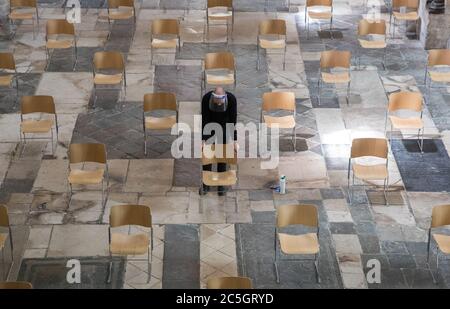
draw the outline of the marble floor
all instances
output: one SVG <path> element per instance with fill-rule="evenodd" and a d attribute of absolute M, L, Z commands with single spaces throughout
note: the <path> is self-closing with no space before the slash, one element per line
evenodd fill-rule
<path fill-rule="evenodd" d="M 37 288 L 204 288 L 209 278 L 238 275 L 250 277 L 257 288 L 450 288 L 450 258 L 439 254 L 439 269 L 435 268 L 436 246 L 432 243 L 432 262 L 427 264 L 427 243 L 432 207 L 450 203 L 450 87 L 427 93 L 423 79 L 428 54 L 415 37 L 386 38 L 388 45 L 385 69 L 380 62 L 381 56 L 376 53 L 363 54 L 358 65 L 357 23 L 364 14 L 363 0 L 335 0 L 333 30 L 319 30 L 315 23 L 308 38 L 304 21 L 305 0 L 291 0 L 289 9 L 284 0 L 272 0 L 266 8 L 264 0 L 235 0 L 235 25 L 227 45 L 224 27 L 211 27 L 208 40 L 204 42 L 205 0 L 136 0 L 137 20 L 135 34 L 127 21 L 114 23 L 109 40 L 105 0 L 81 0 L 81 23 L 75 25 L 78 45 L 78 61 L 73 71 L 70 52 L 58 51 L 51 55 L 47 69 L 45 50 L 45 20 L 64 17 L 62 0 L 39 1 L 40 28 L 34 40 L 28 24 L 20 24 L 13 39 L 0 31 L 0 51 L 13 51 L 18 72 L 20 95 L 52 95 L 55 101 L 59 127 L 59 139 L 54 155 L 50 143 L 43 141 L 20 143 L 20 108 L 13 93 L 0 91 L 0 202 L 8 207 L 14 243 L 13 261 L 7 260 L 1 279 L 31 281 Z M 168 132 L 152 133 L 148 141 L 148 154 L 143 154 L 142 101 L 144 94 L 159 91 L 175 92 L 179 102 L 179 119 L 191 127 L 196 139 L 200 131 L 193 117 L 200 114 L 202 62 L 205 52 L 230 50 L 236 58 L 237 86 L 232 91 L 238 99 L 238 122 L 259 123 L 262 95 L 267 92 L 292 91 L 296 97 L 297 151 L 292 148 L 289 134 L 281 135 L 279 165 L 273 169 L 261 169 L 261 158 L 239 159 L 239 186 L 225 197 L 210 193 L 200 202 L 198 191 L 200 179 L 200 159 L 173 158 L 170 147 L 175 138 Z M 424 111 L 425 131 L 424 154 L 420 153 L 416 143 L 405 134 L 394 137 L 389 146 L 389 188 L 385 199 L 379 183 L 363 183 L 354 190 L 353 202 L 349 203 L 347 185 L 347 165 L 352 137 L 384 137 L 387 95 L 398 90 L 422 91 L 426 99 Z M 316 282 L 314 264 L 308 258 L 293 261 L 283 255 L 279 263 L 280 283 L 276 282 L 273 264 L 276 207 L 288 204 L 315 204 L 319 211 L 321 284 Z M 108 263 L 108 228 L 110 207 L 122 204 L 143 204 L 151 207 L 155 235 L 149 283 L 146 261 L 134 256 L 113 261 L 112 284 L 102 282 Z M 102 205 L 100 188 L 78 188 L 71 199 L 68 194 L 68 146 L 80 142 L 104 143 L 107 147 L 110 178 L 108 200 Z M 316 97 L 320 52 L 330 49 L 350 50 L 352 54 L 350 104 L 345 101 L 345 89 L 327 89 L 320 103 Z M 109 89 L 100 92 L 94 105 L 92 69 L 92 54 L 102 50 L 121 51 L 126 58 L 127 94 Z M 286 71 L 279 53 L 261 53 L 261 68 L 256 70 L 256 38 L 259 21 L 272 18 L 285 19 L 287 24 Z M 150 23 L 157 18 L 179 18 L 183 44 L 177 53 L 154 54 L 154 64 L 150 65 Z M 64 263 L 71 258 L 79 259 L 83 269 L 82 285 L 71 285 L 64 281 Z M 375 258 L 381 264 L 381 283 L 367 282 L 366 277 Z M 271 188 L 281 175 L 287 176 L 287 193 L 281 195 Z M 380 15 L 389 22 L 386 7 Z"/>

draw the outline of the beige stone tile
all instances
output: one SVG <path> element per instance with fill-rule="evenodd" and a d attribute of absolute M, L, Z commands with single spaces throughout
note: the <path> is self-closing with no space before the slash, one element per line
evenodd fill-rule
<path fill-rule="evenodd" d="M 250 201 L 250 207 L 252 211 L 273 211 L 275 210 L 273 201 Z"/>
<path fill-rule="evenodd" d="M 261 169 L 261 160 L 257 159 L 245 159 L 239 161 L 239 189 L 259 189 L 264 188 L 275 181 L 278 181 L 278 171 L 274 169 Z"/>
<path fill-rule="evenodd" d="M 52 236 L 50 240 L 50 245 L 48 251 L 48 257 L 80 256 L 108 256 L 108 227 L 105 225 L 57 225 L 59 226 L 54 226 Z"/>
<path fill-rule="evenodd" d="M 24 260 L 25 259 L 38 258 L 45 258 L 47 249 L 26 249 L 23 255 Z"/>
<path fill-rule="evenodd" d="M 225 254 L 218 251 L 216 251 L 203 258 L 202 261 L 211 266 L 215 268 L 220 270 L 221 269 L 233 261 L 233 258 L 232 258 Z"/>
<path fill-rule="evenodd" d="M 362 252 L 361 246 L 357 235 L 350 235 L 336 234 L 332 234 L 335 247 L 337 253 L 342 253 L 361 254 Z"/>
<path fill-rule="evenodd" d="M 68 174 L 68 160 L 43 160 L 36 179 L 33 186 L 33 191 L 39 191 L 41 190 L 53 192 L 68 192 L 68 184 L 67 180 Z"/>
<path fill-rule="evenodd" d="M 145 159 L 143 160 L 130 160 L 126 183 L 124 189 L 125 192 L 144 192 L 163 193 L 169 191 L 172 185 L 174 162 L 172 159 L 165 159 L 149 160 Z"/>
<path fill-rule="evenodd" d="M 153 223 L 156 224 L 166 224 L 174 221 L 174 219 L 181 220 L 180 217 L 185 218 L 187 214 L 189 204 L 189 200 L 182 196 L 142 196 L 139 200 L 139 204 L 143 205 L 147 205 L 151 207 Z M 183 220 L 186 222 L 186 219 Z"/>
<path fill-rule="evenodd" d="M 307 152 L 298 153 L 296 157 L 281 157 L 278 170 L 279 175 L 285 175 L 287 179 L 287 188 L 308 187 L 307 185 L 311 183 L 327 183 L 328 179 L 325 161 L 323 157 L 315 153 L 307 151 Z M 308 186 L 313 187 L 315 186 Z"/>
<path fill-rule="evenodd" d="M 53 226 L 34 226 L 36 227 L 31 227 L 30 230 L 28 239 L 26 247 L 29 249 L 47 249 L 49 245 L 50 238 Z"/>

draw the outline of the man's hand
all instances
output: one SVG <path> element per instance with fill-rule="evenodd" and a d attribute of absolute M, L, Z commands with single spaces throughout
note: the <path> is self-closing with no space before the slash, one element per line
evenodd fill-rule
<path fill-rule="evenodd" d="M 234 144 L 234 149 L 236 153 L 239 151 L 239 145 L 237 141 L 235 141 Z"/>

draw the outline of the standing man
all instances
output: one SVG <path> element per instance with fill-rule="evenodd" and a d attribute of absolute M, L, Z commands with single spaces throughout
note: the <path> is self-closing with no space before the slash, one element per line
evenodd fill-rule
<path fill-rule="evenodd" d="M 235 147 L 235 151 L 237 151 L 237 133 L 234 127 L 236 125 L 237 117 L 237 102 L 235 96 L 231 93 L 227 92 L 221 87 L 216 87 L 214 90 L 207 93 L 203 96 L 202 103 L 202 134 L 203 146 L 205 143 L 226 144 L 234 143 Z M 215 136 L 214 129 L 210 133 L 205 131 L 205 127 L 209 124 L 218 124 L 222 129 L 223 138 L 222 141 L 217 140 L 217 136 L 211 142 L 211 137 Z M 202 188 L 198 191 L 201 196 L 205 194 L 209 191 L 209 186 L 202 184 Z M 227 170 L 226 164 L 220 163 L 217 167 L 217 172 L 223 172 Z M 221 196 L 225 194 L 225 187 L 218 187 L 218 194 Z M 212 167 L 211 165 L 205 165 L 202 170 L 211 171 Z M 233 124 L 233 131 L 228 133 L 227 124 Z"/>

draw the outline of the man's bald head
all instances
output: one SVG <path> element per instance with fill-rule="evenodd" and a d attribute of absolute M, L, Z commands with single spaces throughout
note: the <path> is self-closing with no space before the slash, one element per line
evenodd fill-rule
<path fill-rule="evenodd" d="M 225 93 L 225 91 L 223 87 L 219 86 L 215 88 L 214 93 L 217 95 L 224 95 Z"/>

